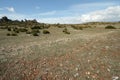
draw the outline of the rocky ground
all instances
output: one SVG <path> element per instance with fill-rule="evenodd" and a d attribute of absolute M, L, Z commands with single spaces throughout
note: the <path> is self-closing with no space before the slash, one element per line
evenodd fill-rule
<path fill-rule="evenodd" d="M 0 80 L 120 80 L 120 30 L 118 29 L 112 30 L 98 29 L 94 29 L 76 30 L 72 30 L 71 28 L 68 30 L 72 31 L 70 35 L 65 34 L 61 35 L 60 36 L 59 30 L 48 35 L 38 37 L 22 36 L 11 37 L 5 36 L 4 35 L 0 37 Z"/>

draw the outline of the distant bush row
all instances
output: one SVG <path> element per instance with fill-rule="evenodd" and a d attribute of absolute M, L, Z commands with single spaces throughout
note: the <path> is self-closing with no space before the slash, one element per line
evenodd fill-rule
<path fill-rule="evenodd" d="M 17 36 L 17 34 L 21 32 L 25 32 L 27 34 L 32 34 L 34 36 L 39 36 L 40 32 L 41 31 L 37 28 L 39 27 L 29 28 L 16 28 L 18 27 L 11 28 L 9 27 L 6 29 L 12 33 L 8 33 L 7 36 Z M 51 33 L 47 30 L 43 30 L 43 34 L 49 34 Z"/>

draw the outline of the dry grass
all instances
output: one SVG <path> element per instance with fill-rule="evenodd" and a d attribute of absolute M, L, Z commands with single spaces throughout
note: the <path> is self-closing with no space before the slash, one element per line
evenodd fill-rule
<path fill-rule="evenodd" d="M 119 78 L 115 80 L 117 80 L 120 79 L 120 75 L 119 77 L 120 71 L 120 55 L 119 51 L 120 47 L 119 42 L 120 44 L 120 33 L 119 29 L 111 30 L 106 30 L 103 28 L 94 28 L 82 30 L 75 30 L 71 28 L 67 28 L 70 30 L 71 34 L 69 35 L 63 34 L 62 29 L 63 31 L 63 28 L 51 27 L 49 28 L 50 34 L 51 35 L 46 35 L 42 34 L 38 37 L 30 36 L 26 34 L 20 33 L 19 36 L 14 37 L 12 36 L 6 36 L 7 31 L 0 30 L 0 36 L 1 34 L 0 41 L 0 80 L 52 80 L 114 80 L 113 78 Z"/>

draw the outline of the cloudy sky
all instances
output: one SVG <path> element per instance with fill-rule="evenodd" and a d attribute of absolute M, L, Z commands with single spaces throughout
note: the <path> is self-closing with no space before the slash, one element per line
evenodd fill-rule
<path fill-rule="evenodd" d="M 2 16 L 6 16 L 11 19 L 19 19 L 17 20 L 26 19 L 35 19 L 39 21 L 39 22 L 50 23 L 73 23 L 73 24 L 86 22 L 99 21 L 120 21 L 120 0 L 0 0 L 0 19 Z"/>

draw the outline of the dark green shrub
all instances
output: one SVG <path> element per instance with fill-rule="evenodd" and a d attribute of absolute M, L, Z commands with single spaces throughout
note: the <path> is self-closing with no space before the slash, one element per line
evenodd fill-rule
<path fill-rule="evenodd" d="M 12 33 L 11 36 L 17 36 L 17 34 L 16 33 Z"/>
<path fill-rule="evenodd" d="M 11 28 L 6 29 L 9 31 L 11 31 Z"/>
<path fill-rule="evenodd" d="M 31 32 L 29 31 L 27 31 L 26 34 L 31 34 Z"/>
<path fill-rule="evenodd" d="M 79 30 L 83 30 L 83 28 L 81 27 L 79 27 Z"/>
<path fill-rule="evenodd" d="M 49 34 L 51 33 L 47 30 L 43 30 L 43 34 Z"/>
<path fill-rule="evenodd" d="M 38 33 L 35 32 L 31 34 L 34 36 L 39 36 Z"/>
<path fill-rule="evenodd" d="M 45 27 L 43 26 L 34 26 L 30 29 L 43 29 Z"/>
<path fill-rule="evenodd" d="M 25 28 L 21 28 L 19 29 L 18 30 L 18 31 L 23 32 L 27 32 L 27 29 Z"/>
<path fill-rule="evenodd" d="M 12 34 L 8 33 L 5 35 L 9 36 Z"/>
<path fill-rule="evenodd" d="M 33 29 L 32 32 L 33 33 L 39 33 L 41 32 L 37 29 Z"/>
<path fill-rule="evenodd" d="M 70 34 L 70 33 L 66 27 L 63 31 L 65 34 Z"/>
<path fill-rule="evenodd" d="M 83 28 L 79 26 L 71 25 L 72 28 L 78 30 L 83 30 Z"/>
<path fill-rule="evenodd" d="M 105 29 L 117 29 L 113 26 L 109 26 L 111 25 L 107 26 L 106 25 Z"/>
<path fill-rule="evenodd" d="M 34 29 L 30 32 L 27 32 L 28 34 L 32 34 L 34 36 L 39 36 L 40 31 L 38 29 Z"/>
<path fill-rule="evenodd" d="M 19 29 L 15 28 L 13 30 L 15 33 L 19 33 Z"/>

